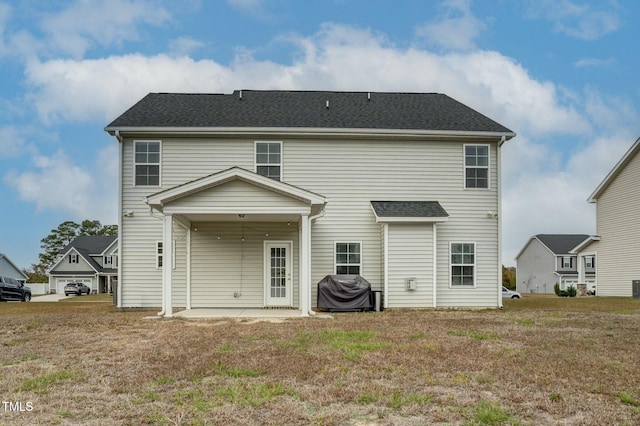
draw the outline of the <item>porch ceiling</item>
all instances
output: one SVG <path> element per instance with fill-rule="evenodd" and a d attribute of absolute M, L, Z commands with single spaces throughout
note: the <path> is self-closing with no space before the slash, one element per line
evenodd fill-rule
<path fill-rule="evenodd" d="M 247 222 L 245 223 L 254 222 L 286 222 L 297 223 L 300 219 L 300 215 L 294 214 L 244 214 L 244 218 L 237 214 L 202 214 L 194 213 L 192 214 L 184 214 L 179 215 L 192 223 L 203 222 Z"/>

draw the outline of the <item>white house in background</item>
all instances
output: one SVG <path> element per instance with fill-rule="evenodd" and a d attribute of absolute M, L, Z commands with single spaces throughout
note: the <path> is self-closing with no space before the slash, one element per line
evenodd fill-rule
<path fill-rule="evenodd" d="M 596 291 L 595 262 L 595 256 L 583 256 L 580 260 L 572 250 L 592 237 L 585 234 L 539 234 L 531 237 L 520 251 L 516 257 L 516 289 L 521 293 L 542 293 L 553 294 L 555 284 L 559 283 L 561 291 L 570 286 L 576 287 L 580 283 L 587 283 L 587 291 Z M 579 269 L 583 274 L 582 279 L 579 278 Z"/>
<path fill-rule="evenodd" d="M 117 251 L 118 245 L 116 236 L 78 236 L 59 252 L 58 261 L 49 269 L 49 289 L 51 293 L 64 293 L 64 286 L 71 282 L 81 282 L 90 287 L 93 293 L 109 293 L 117 279 L 118 257 Z"/>
<path fill-rule="evenodd" d="M 28 278 L 4 253 L 0 253 L 0 276 L 3 276 L 13 278 L 22 283 L 26 283 Z"/>
<path fill-rule="evenodd" d="M 196 94 L 150 93 L 105 128 L 119 143 L 119 252 L 120 256 L 118 307 L 159 307 L 167 317 L 176 309 L 210 307 L 285 307 L 298 309 L 304 317 L 313 313 L 318 281 L 328 274 L 359 274 L 372 283 L 373 289 L 384 291 L 384 307 L 501 307 L 500 151 L 503 144 L 516 135 L 511 130 L 445 95 L 430 93 L 388 93 L 305 91 L 237 91 L 231 94 Z"/>
<path fill-rule="evenodd" d="M 596 204 L 596 236 L 586 241 L 574 250 L 581 259 L 595 256 L 597 264 L 597 276 L 598 296 L 632 296 L 632 282 L 640 279 L 640 141 L 639 138 L 625 154 L 590 196 L 588 201 Z M 579 279 L 583 279 L 581 271 Z"/>

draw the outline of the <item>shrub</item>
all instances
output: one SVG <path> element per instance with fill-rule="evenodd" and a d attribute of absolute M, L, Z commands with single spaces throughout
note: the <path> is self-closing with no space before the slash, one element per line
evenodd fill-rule
<path fill-rule="evenodd" d="M 554 287 L 554 291 L 556 295 L 557 296 L 561 296 L 560 286 L 559 283 L 555 283 Z"/>
<path fill-rule="evenodd" d="M 568 286 L 567 291 L 566 290 L 568 297 L 574 297 L 577 295 L 577 291 L 576 287 L 572 286 Z"/>

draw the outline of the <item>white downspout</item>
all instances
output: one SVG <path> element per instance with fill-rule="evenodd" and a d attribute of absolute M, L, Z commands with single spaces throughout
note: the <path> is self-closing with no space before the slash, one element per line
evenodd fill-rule
<path fill-rule="evenodd" d="M 497 221 L 498 254 L 498 279 L 497 298 L 498 306 L 501 310 L 503 308 L 502 295 L 502 284 L 503 286 L 502 277 L 502 217 L 501 174 L 501 146 L 505 143 L 506 139 L 504 135 L 503 135 L 500 142 L 497 146 L 497 202 L 498 204 L 497 209 L 498 216 Z"/>
<path fill-rule="evenodd" d="M 116 305 L 118 308 L 122 308 L 122 286 L 123 282 L 121 278 L 122 273 L 121 272 L 123 265 L 122 235 L 123 215 L 123 150 L 124 140 L 117 129 L 115 132 L 115 136 L 119 143 L 118 190 L 118 255 L 117 282 L 117 290 Z"/>
<path fill-rule="evenodd" d="M 309 315 L 314 316 L 317 314 L 312 308 L 312 301 L 311 280 L 311 270 L 312 260 L 311 243 L 312 237 L 311 226 L 317 219 L 322 218 L 325 214 L 324 205 L 321 212 L 315 215 L 309 217 L 309 226 L 308 249 L 309 256 L 308 273 L 308 281 L 309 285 L 308 298 L 308 311 Z"/>

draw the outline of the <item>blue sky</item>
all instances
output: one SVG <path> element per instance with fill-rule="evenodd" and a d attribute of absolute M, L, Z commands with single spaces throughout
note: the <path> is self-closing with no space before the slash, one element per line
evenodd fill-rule
<path fill-rule="evenodd" d="M 221 1 L 88 0 L 26 1 L 0 2 L 0 233 L 0 249 L 21 268 L 37 262 L 41 239 L 64 220 L 98 219 L 105 224 L 117 223 L 117 143 L 102 128 L 148 92 L 204 92 L 229 93 L 236 89 L 286 89 L 436 92 L 445 93 L 498 121 L 518 133 L 503 149 L 503 263 L 514 266 L 513 258 L 531 235 L 539 233 L 595 233 L 595 208 L 585 200 L 611 168 L 640 135 L 640 89 L 637 21 L 640 1 L 524 0 L 520 1 L 324 0 L 233 0 Z"/>

